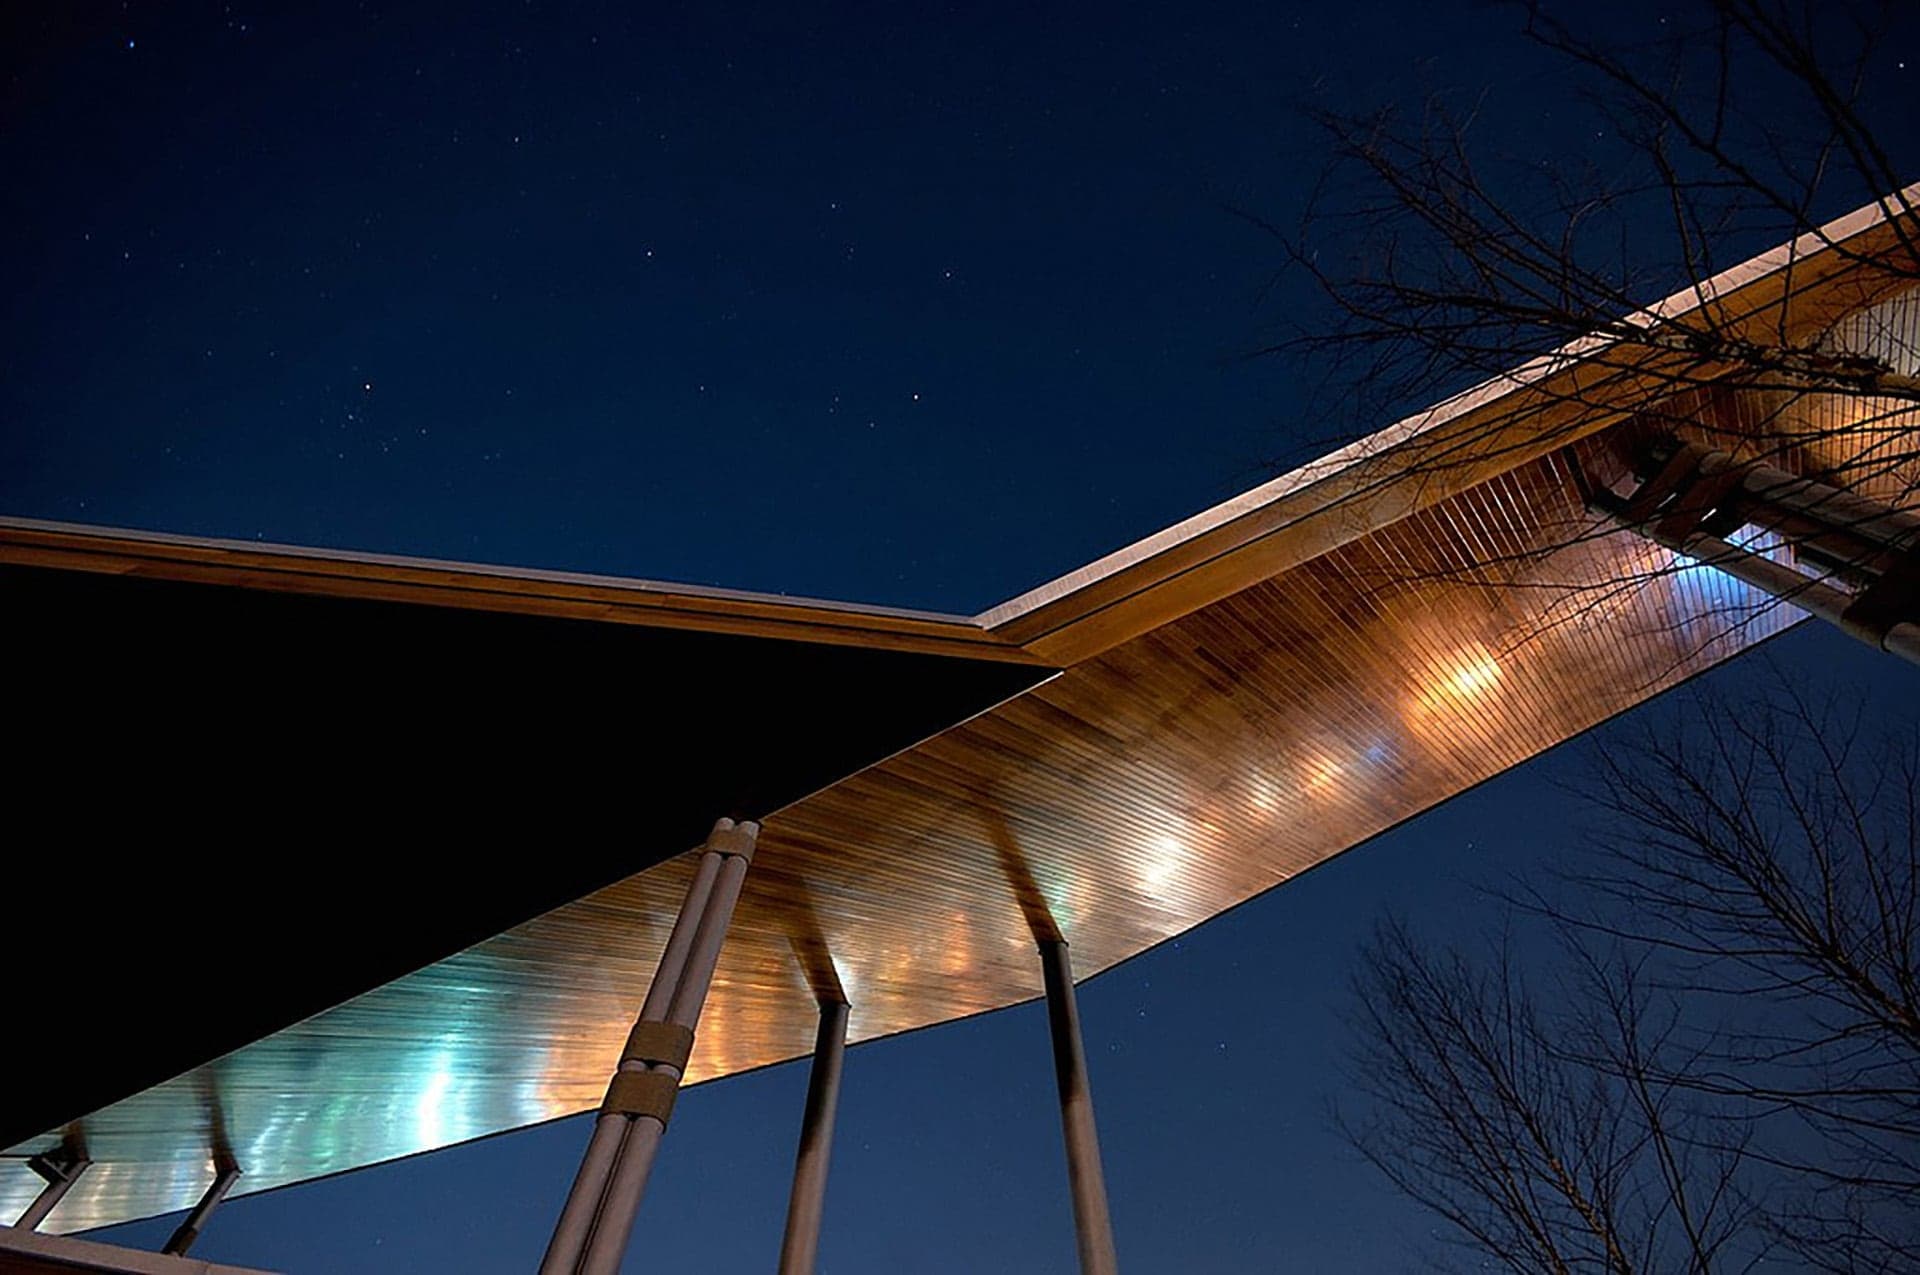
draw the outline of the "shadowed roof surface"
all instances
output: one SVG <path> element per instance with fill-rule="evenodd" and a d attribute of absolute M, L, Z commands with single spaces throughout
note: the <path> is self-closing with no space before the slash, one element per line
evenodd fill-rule
<path fill-rule="evenodd" d="M 15 1130 L 17 1152 L 48 1147 L 75 1118 L 96 1163 L 52 1221 L 62 1231 L 165 1211 L 198 1195 L 214 1139 L 230 1143 L 259 1191 L 592 1107 L 653 968 L 705 825 L 722 812 L 768 818 L 692 1058 L 694 1083 L 806 1053 L 822 954 L 853 1002 L 850 1039 L 862 1041 L 1015 1003 L 1040 993 L 1030 925 L 1040 910 L 1069 938 L 1081 977 L 1111 966 L 1621 711 L 1793 622 L 1772 600 L 1631 535 L 1593 538 L 1573 468 L 1658 385 L 1658 373 L 1585 344 L 1543 359 L 976 618 L 945 617 L 486 567 L 194 542 L 19 522 L 0 526 L 9 620 L 26 650 L 30 822 L 54 829 L 28 870 L 48 949 L 48 1051 L 34 1060 L 47 1101 Z M 1664 304 L 1718 306 L 1722 319 L 1818 332 L 1866 303 L 1852 265 L 1886 233 L 1869 209 Z M 116 1066 L 61 1079 L 72 1057 L 108 1057 Z M 7 1201 L 32 1193 L 24 1168 L 0 1180 Z"/>

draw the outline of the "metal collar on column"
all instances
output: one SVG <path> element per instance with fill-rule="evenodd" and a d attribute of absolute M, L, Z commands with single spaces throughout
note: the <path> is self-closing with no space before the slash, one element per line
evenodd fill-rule
<path fill-rule="evenodd" d="M 610 1084 L 585 1155 L 541 1267 L 542 1275 L 611 1275 L 619 1266 L 640 1200 L 692 1049 L 694 1032 L 760 830 L 756 822 L 721 819 L 714 825 L 662 956 L 661 962 Z"/>

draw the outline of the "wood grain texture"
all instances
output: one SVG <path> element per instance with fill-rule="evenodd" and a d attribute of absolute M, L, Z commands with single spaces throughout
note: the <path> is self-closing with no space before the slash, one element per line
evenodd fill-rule
<path fill-rule="evenodd" d="M 770 816 L 692 1057 L 694 1083 L 805 1054 L 811 1047 L 821 952 L 852 1004 L 851 1039 L 858 1042 L 1023 1001 L 1041 992 L 1033 941 L 1036 910 L 1071 941 L 1076 971 L 1091 976 L 1535 754 L 1791 623 L 1793 614 L 1709 571 L 1648 573 L 1672 560 L 1634 536 L 1598 537 L 1537 557 L 1587 523 L 1563 459 L 1549 456 L 1114 648 L 1019 697 Z M 98 1164 L 52 1221 L 62 1231 L 181 1207 L 205 1185 L 204 1130 L 216 1105 L 254 1191 L 428 1149 L 593 1107 L 649 979 L 691 866 L 685 856 L 582 899 L 86 1119 L 83 1130 Z M 31 1184 L 0 1176 L 0 1198 L 14 1203 Z M 500 848 L 498 854 L 560 852 L 564 847 Z"/>
<path fill-rule="evenodd" d="M 1629 420 L 1644 402 L 1672 394 L 1676 384 L 1712 378 L 1716 371 L 1692 358 L 1587 340 L 1571 344 L 981 615 L 990 630 L 1061 666 L 1075 663 L 1497 475 Z M 1886 302 L 1920 267 L 1909 263 L 1901 273 L 1862 263 L 1910 251 L 1913 217 L 1902 214 L 1897 222 L 1870 206 L 1649 308 L 1655 314 L 1711 316 L 1712 328 L 1728 337 L 1804 343 L 1826 332 L 1844 317 Z M 1919 184 L 1905 191 L 1906 207 L 1920 201 Z"/>
<path fill-rule="evenodd" d="M 1615 394 L 1618 410 L 1543 421 L 1567 395 L 1514 399 L 1498 384 L 1435 429 L 1401 427 L 970 623 L 742 599 L 655 597 L 653 587 L 477 581 L 471 569 L 385 563 L 339 570 L 216 554 L 223 580 L 252 587 L 391 588 L 417 601 L 451 588 L 457 605 L 601 607 L 619 621 L 839 632 L 850 641 L 1001 644 L 1007 658 L 1060 662 L 1066 672 L 769 816 L 688 1070 L 694 1083 L 804 1055 L 811 1047 L 819 988 L 838 984 L 852 1005 L 849 1040 L 864 1041 L 1021 1002 L 1042 991 L 1034 937 L 1056 930 L 1072 943 L 1075 972 L 1089 977 L 1266 890 L 1792 625 L 1791 609 L 1630 533 L 1607 533 L 1583 511 L 1571 459 L 1605 451 L 1604 430 L 1625 427 L 1659 378 L 1608 368 L 1572 370 L 1579 400 Z M 650 978 L 692 864 L 683 855 L 555 910 L 80 1121 L 96 1165 L 49 1224 L 62 1232 L 185 1206 L 206 1186 L 208 1128 L 223 1126 L 254 1192 L 592 1108 Z M 1882 296 L 1850 285 L 1845 256 L 1795 253 L 1795 303 L 1815 326 Z M 1785 294 L 1778 253 L 1729 274 L 1722 302 L 1758 315 Z M 159 566 L 121 546 L 80 569 L 212 570 L 176 551 Z M 1779 413 L 1734 397 L 1714 409 L 1718 428 L 1762 428 Z M 85 549 L 15 527 L 0 538 L 3 553 L 74 554 Z M 26 1170 L 0 1168 L 0 1209 L 20 1207 L 35 1188 Z M 461 848 L 498 857 L 566 852 L 565 845 Z M 1418 463 L 1432 447 L 1462 452 L 1438 477 Z M 1859 449 L 1888 446 L 1886 429 L 1863 421 Z M 1869 215 L 1842 225 L 1845 236 L 1877 234 Z M 13 1149 L 44 1150 L 56 1130 Z M 1157 1094 L 1120 1095 L 1150 1110 Z M 1790 546 L 1754 546 L 1791 562 Z"/>

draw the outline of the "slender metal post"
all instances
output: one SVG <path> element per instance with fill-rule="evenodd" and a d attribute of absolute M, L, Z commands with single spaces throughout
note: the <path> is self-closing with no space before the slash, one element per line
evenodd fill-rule
<path fill-rule="evenodd" d="M 708 904 L 700 919 L 681 975 L 666 1013 L 666 1024 L 690 1030 L 696 1027 L 753 851 L 759 825 L 748 822 L 736 826 L 725 820 L 727 827 L 717 828 L 708 845 L 723 858 Z M 665 1117 L 652 1114 L 633 1115 L 627 1138 L 610 1178 L 598 1218 L 579 1266 L 580 1275 L 616 1275 L 626 1248 L 632 1225 L 665 1132 Z M 668 1076 L 676 1087 L 683 1074 L 678 1065 L 655 1062 L 650 1070 Z"/>
<path fill-rule="evenodd" d="M 603 1110 L 598 1116 L 588 1146 L 540 1268 L 541 1275 L 571 1275 L 584 1252 L 605 1197 L 608 1181 L 633 1123 L 624 1113 Z M 711 851 L 702 854 L 638 1016 L 640 1022 L 662 1022 L 684 972 L 687 956 L 721 870 L 722 854 Z M 645 1063 L 623 1058 L 617 1071 L 645 1070 Z"/>
<path fill-rule="evenodd" d="M 822 1002 L 779 1266 L 779 1275 L 810 1275 L 815 1270 L 850 1006 L 842 1001 Z"/>
<path fill-rule="evenodd" d="M 740 894 L 753 850 L 757 825 L 749 823 L 739 826 L 751 831 L 718 852 L 723 858 L 712 896 L 696 930 L 682 977 L 678 980 L 666 1012 L 666 1022 L 691 1029 L 697 1026 L 732 916 Z"/>
<path fill-rule="evenodd" d="M 1074 1210 L 1079 1264 L 1083 1275 L 1117 1275 L 1118 1269 L 1084 1050 L 1077 1011 L 1067 942 L 1050 938 L 1038 944 L 1042 962 L 1065 1145 Z"/>
<path fill-rule="evenodd" d="M 35 1231 L 90 1165 L 91 1161 L 83 1155 L 43 1153 L 30 1158 L 29 1165 L 46 1180 L 47 1184 L 14 1222 L 13 1228 L 24 1231 Z"/>
<path fill-rule="evenodd" d="M 216 1176 L 199 1201 L 168 1240 L 161 1252 L 171 1255 L 186 1255 L 210 1217 L 242 1174 L 239 1165 L 230 1159 L 216 1161 Z"/>

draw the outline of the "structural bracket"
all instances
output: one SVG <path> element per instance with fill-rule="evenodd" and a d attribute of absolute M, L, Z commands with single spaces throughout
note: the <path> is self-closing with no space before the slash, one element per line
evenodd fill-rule
<path fill-rule="evenodd" d="M 1672 551 L 1720 570 L 1780 600 L 1825 619 L 1856 638 L 1915 663 L 1920 663 L 1920 515 L 1821 481 L 1669 438 L 1652 451 L 1652 474 L 1628 497 L 1579 481 L 1586 505 Z M 1787 563 L 1724 538 L 1746 523 L 1783 535 L 1793 554 Z"/>
<path fill-rule="evenodd" d="M 679 1075 L 665 1071 L 620 1071 L 612 1078 L 600 1110 L 604 1113 L 616 1113 L 632 1118 L 649 1115 L 664 1125 L 668 1123 L 676 1098 L 679 1085 Z"/>
<path fill-rule="evenodd" d="M 677 1024 L 642 1020 L 635 1023 L 628 1036 L 622 1056 L 623 1060 L 640 1062 L 652 1065 L 668 1065 L 684 1073 L 695 1037 L 692 1029 Z"/>
<path fill-rule="evenodd" d="M 12 1224 L 19 1230 L 28 1231 L 36 1230 L 91 1164 L 86 1154 L 75 1145 L 68 1145 L 30 1157 L 28 1165 L 46 1181 L 47 1185 Z"/>
<path fill-rule="evenodd" d="M 216 1176 L 199 1201 L 169 1239 L 161 1252 L 177 1256 L 185 1255 L 196 1240 L 215 1210 L 222 1202 L 241 1175 L 241 1169 L 230 1155 L 218 1155 L 215 1160 Z"/>

